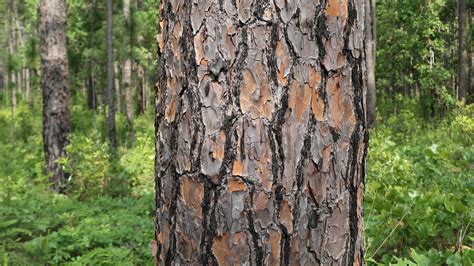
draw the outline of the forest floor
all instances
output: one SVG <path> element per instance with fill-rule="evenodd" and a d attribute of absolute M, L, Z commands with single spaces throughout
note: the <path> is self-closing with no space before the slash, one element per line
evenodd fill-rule
<path fill-rule="evenodd" d="M 82 102 L 71 107 L 72 126 L 71 143 L 68 149 L 69 158 L 61 163 L 71 175 L 66 195 L 56 195 L 50 192 L 45 184 L 47 179 L 42 172 L 43 161 L 40 111 L 36 111 L 34 117 L 28 106 L 21 104 L 12 122 L 10 109 L 0 109 L 0 260 L 3 265 L 117 265 L 153 265 L 148 245 L 153 236 L 154 189 L 153 180 L 154 135 L 152 114 L 135 119 L 134 142 L 121 142 L 116 155 L 110 157 L 106 140 L 105 117 L 101 110 L 97 111 L 94 128 L 92 112 L 86 110 Z M 367 189 L 365 201 L 366 259 L 368 264 L 421 265 L 474 265 L 474 258 L 472 226 L 474 205 L 474 105 L 466 107 L 458 107 L 443 118 L 428 120 L 416 115 L 414 107 L 407 106 L 396 114 L 383 116 L 370 134 L 370 149 L 367 164 Z M 117 122 L 119 140 L 128 139 L 125 118 L 118 115 Z"/>

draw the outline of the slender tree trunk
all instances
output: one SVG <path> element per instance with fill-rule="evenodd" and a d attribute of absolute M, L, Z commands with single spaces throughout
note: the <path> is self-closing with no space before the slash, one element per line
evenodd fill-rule
<path fill-rule="evenodd" d="M 15 1 L 13 0 L 12 3 L 13 7 L 12 12 L 13 10 L 13 20 L 15 25 L 14 34 L 14 52 L 19 55 L 19 51 L 24 45 L 23 37 L 21 29 L 20 22 L 18 16 L 17 6 Z M 19 90 L 23 100 L 24 100 L 24 96 L 25 92 L 24 90 L 23 75 L 23 65 L 21 61 L 20 64 L 18 71 L 16 72 L 17 88 Z M 17 92 L 16 91 L 15 96 L 15 101 L 17 101 Z M 16 110 L 16 105 L 15 108 Z"/>
<path fill-rule="evenodd" d="M 43 96 L 43 135 L 46 169 L 47 173 L 51 175 L 50 179 L 53 183 L 53 189 L 60 192 L 66 181 L 67 175 L 62 171 L 58 160 L 62 157 L 66 156 L 65 148 L 68 143 L 68 134 L 70 130 L 69 105 L 68 74 L 66 32 L 66 17 L 67 13 L 65 0 L 41 0 L 40 5 L 40 22 L 41 54 L 41 84 Z"/>
<path fill-rule="evenodd" d="M 9 52 L 10 56 L 12 56 L 16 54 L 16 43 L 13 23 L 14 17 L 13 17 L 15 5 L 14 7 L 14 2 L 13 0 L 9 2 L 9 13 L 8 22 L 9 48 Z M 18 84 L 16 72 L 16 69 L 11 69 L 10 74 L 10 79 L 12 84 L 11 89 L 11 113 L 12 129 L 13 131 L 14 123 L 14 116 L 16 112 L 17 106 L 17 88 Z"/>
<path fill-rule="evenodd" d="M 158 82 L 156 90 L 156 239 L 151 243 L 158 265 L 359 265 L 363 263 L 363 236 L 362 207 L 368 135 L 366 120 L 365 96 L 367 92 L 367 78 L 365 56 L 365 0 L 298 1 L 205 1 L 199 2 L 162 0 L 160 9 L 162 32 L 158 37 Z"/>
<path fill-rule="evenodd" d="M 117 144 L 116 138 L 115 117 L 115 107 L 114 84 L 113 54 L 113 0 L 107 0 L 107 101 L 108 109 L 107 116 L 108 134 L 109 144 L 111 148 L 116 148 Z"/>
<path fill-rule="evenodd" d="M 134 117 L 133 110 L 133 104 L 132 81 L 132 65 L 133 63 L 131 57 L 132 38 L 131 29 L 131 17 L 130 0 L 123 0 L 124 5 L 123 9 L 123 13 L 125 17 L 127 36 L 128 40 L 126 44 L 129 48 L 127 52 L 128 54 L 124 62 L 123 67 L 123 78 L 125 90 L 125 99 L 126 113 L 129 129 L 131 131 L 133 131 L 133 121 Z"/>
<path fill-rule="evenodd" d="M 471 47 L 470 51 L 471 61 L 470 83 L 470 87 L 469 96 L 470 96 L 469 103 L 472 103 L 474 100 L 474 23 L 473 8 L 471 8 L 470 11 L 470 19 L 471 39 Z"/>
<path fill-rule="evenodd" d="M 469 83 L 469 79 L 468 72 L 469 68 L 467 48 L 468 39 L 467 36 L 467 9 L 465 0 L 458 0 L 458 16 L 459 38 L 459 56 L 458 77 L 459 81 L 458 98 L 460 100 L 464 99 L 468 90 Z"/>
<path fill-rule="evenodd" d="M 120 84 L 120 80 L 118 76 L 118 73 L 120 73 L 119 65 L 115 60 L 114 65 L 114 69 L 115 77 L 114 75 L 115 89 L 116 107 L 116 112 L 121 112 L 121 95 Z"/>
<path fill-rule="evenodd" d="M 2 90 L 5 96 L 6 89 L 5 78 L 5 73 L 6 73 L 5 69 L 4 62 L 0 62 L 0 90 Z"/>
<path fill-rule="evenodd" d="M 27 98 L 30 108 L 32 111 L 34 108 L 34 90 L 32 90 L 31 85 L 31 70 L 28 68 L 27 67 L 25 73 L 26 79 L 25 77 L 26 83 L 26 90 L 28 95 Z"/>
<path fill-rule="evenodd" d="M 139 64 L 137 64 L 136 88 L 137 96 L 136 105 L 137 115 L 143 115 L 144 111 L 144 95 L 143 76 L 143 71 L 144 73 L 143 67 Z"/>
<path fill-rule="evenodd" d="M 95 111 L 97 107 L 96 103 L 97 99 L 95 91 L 94 72 L 93 68 L 94 62 L 94 57 L 93 59 L 92 53 L 90 53 L 89 64 L 88 71 L 89 71 L 88 75 L 87 88 L 87 103 L 89 110 L 94 110 L 94 120 L 95 118 Z M 96 8 L 95 4 L 95 0 L 90 0 L 89 5 L 89 12 L 91 15 L 91 28 L 88 33 L 88 42 L 89 48 L 92 52 L 93 46 L 93 34 L 95 30 L 95 24 L 94 17 L 92 14 L 93 10 Z"/>
<path fill-rule="evenodd" d="M 365 27 L 366 31 L 367 45 L 366 50 L 368 82 L 367 101 L 367 123 L 369 127 L 374 126 L 376 118 L 376 83 L 375 79 L 376 53 L 376 5 L 375 0 L 367 0 L 366 7 L 366 20 Z"/>

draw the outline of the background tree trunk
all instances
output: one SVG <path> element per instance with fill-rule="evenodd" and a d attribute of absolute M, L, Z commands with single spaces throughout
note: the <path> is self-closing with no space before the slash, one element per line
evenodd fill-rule
<path fill-rule="evenodd" d="M 367 44 L 366 50 L 367 66 L 367 79 L 368 83 L 367 92 L 367 123 L 369 127 L 374 126 L 376 118 L 376 82 L 375 77 L 376 55 L 376 5 L 375 0 L 367 0 L 366 7 L 366 24 L 365 24 Z"/>
<path fill-rule="evenodd" d="M 473 8 L 471 8 L 470 11 L 470 18 L 471 38 L 471 47 L 470 51 L 471 61 L 470 83 L 470 92 L 469 90 L 470 97 L 469 101 L 470 103 L 474 102 L 474 21 Z"/>
<path fill-rule="evenodd" d="M 136 101 L 136 105 L 137 115 L 143 115 L 144 113 L 144 100 L 145 94 L 144 95 L 143 75 L 143 71 L 144 73 L 143 67 L 139 64 L 137 64 L 136 75 Z"/>
<path fill-rule="evenodd" d="M 114 83 L 113 55 L 113 0 L 107 0 L 107 105 L 108 107 L 107 118 L 108 134 L 109 144 L 111 148 L 116 148 L 117 144 L 116 138 L 115 115 L 115 106 Z"/>
<path fill-rule="evenodd" d="M 132 81 L 132 65 L 133 63 L 131 57 L 132 40 L 131 27 L 131 17 L 130 0 L 124 0 L 123 13 L 125 17 L 127 36 L 127 42 L 126 46 L 128 47 L 127 56 L 123 65 L 123 78 L 125 90 L 125 97 L 126 113 L 129 129 L 133 131 L 133 121 L 134 117 L 133 110 L 133 104 Z"/>
<path fill-rule="evenodd" d="M 467 13 L 466 0 L 458 0 L 458 16 L 459 38 L 459 57 L 458 76 L 459 80 L 458 95 L 458 99 L 460 100 L 464 98 L 468 90 L 469 84 L 469 74 L 468 76 L 469 66 L 467 48 Z"/>
<path fill-rule="evenodd" d="M 40 18 L 41 58 L 41 84 L 43 96 L 43 136 L 46 167 L 47 172 L 51 175 L 51 181 L 54 182 L 53 187 L 54 191 L 60 191 L 66 180 L 66 176 L 61 169 L 58 159 L 66 155 L 65 148 L 68 143 L 67 136 L 70 130 L 69 105 L 68 72 L 66 38 L 66 5 L 65 0 L 41 0 L 40 5 Z"/>
<path fill-rule="evenodd" d="M 13 15 L 15 6 L 14 5 L 14 0 L 10 0 L 9 3 L 8 27 L 9 43 L 9 53 L 12 58 L 16 53 L 16 43 L 13 23 L 14 19 Z M 16 72 L 16 68 L 12 68 L 10 72 L 10 80 L 12 84 L 11 89 L 11 106 L 12 118 L 11 116 L 12 124 L 12 131 L 14 126 L 14 116 L 16 112 L 17 106 L 17 88 L 18 84 Z"/>
<path fill-rule="evenodd" d="M 94 70 L 93 65 L 94 67 L 94 59 L 92 54 L 93 44 L 93 34 L 95 30 L 95 26 L 94 15 L 92 15 L 93 11 L 96 7 L 95 0 L 89 0 L 89 12 L 91 15 L 91 27 L 88 33 L 88 43 L 90 51 L 89 58 L 88 76 L 87 89 L 87 102 L 89 110 L 93 110 L 94 114 L 94 121 L 95 119 L 95 111 L 97 107 L 97 100 L 95 87 Z"/>
<path fill-rule="evenodd" d="M 368 135 L 365 118 L 367 78 L 364 47 L 365 0 L 299 1 L 230 1 L 202 1 L 198 4 L 188 1 L 163 0 L 161 4 L 161 32 L 158 37 L 158 82 L 156 94 L 156 243 L 156 259 L 159 264 L 282 265 L 359 265 L 363 263 L 363 241 L 362 206 Z"/>
<path fill-rule="evenodd" d="M 121 95 L 120 84 L 120 80 L 118 76 L 120 72 L 120 70 L 118 62 L 115 61 L 113 65 L 114 65 L 114 73 L 115 89 L 116 107 L 116 111 L 120 113 L 121 111 Z"/>

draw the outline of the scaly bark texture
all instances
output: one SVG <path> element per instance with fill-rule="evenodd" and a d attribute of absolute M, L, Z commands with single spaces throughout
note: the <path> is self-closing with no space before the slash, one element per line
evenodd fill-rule
<path fill-rule="evenodd" d="M 366 76 L 365 49 L 365 0 L 300 1 L 270 0 L 162 0 L 161 5 L 161 32 L 158 36 L 158 81 L 156 89 L 156 243 L 156 263 L 162 265 L 356 265 L 363 263 L 363 236 L 362 207 L 368 135 L 365 113 Z"/>
<path fill-rule="evenodd" d="M 459 84 L 458 91 L 458 100 L 465 98 L 467 92 L 469 87 L 469 73 L 468 75 L 469 67 L 467 46 L 468 42 L 467 34 L 468 30 L 467 23 L 467 9 L 465 0 L 458 0 L 458 16 L 459 46 L 459 50 L 458 83 Z"/>
<path fill-rule="evenodd" d="M 69 105 L 68 72 L 66 41 L 66 5 L 65 0 L 42 0 L 40 3 L 40 24 L 39 24 L 41 43 L 41 83 L 43 99 L 43 136 L 46 167 L 47 173 L 51 175 L 50 179 L 53 183 L 53 188 L 56 192 L 61 190 L 66 180 L 66 176 L 61 170 L 58 160 L 66 155 L 65 148 L 68 143 L 67 137 L 70 130 Z"/>

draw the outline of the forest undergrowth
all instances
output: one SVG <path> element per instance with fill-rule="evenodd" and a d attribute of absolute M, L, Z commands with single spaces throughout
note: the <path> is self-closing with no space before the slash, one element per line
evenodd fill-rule
<path fill-rule="evenodd" d="M 111 156 L 107 146 L 104 110 L 96 110 L 94 127 L 92 112 L 82 102 L 72 105 L 72 131 L 68 150 L 69 158 L 61 163 L 70 176 L 65 194 L 59 195 L 50 192 L 46 184 L 47 178 L 43 173 L 43 149 L 41 133 L 41 115 L 39 111 L 32 112 L 28 106 L 21 104 L 13 120 L 10 109 L 0 109 L 0 259 L 3 265 L 153 265 L 148 242 L 153 238 L 154 186 L 153 168 L 154 154 L 153 116 L 149 114 L 135 119 L 134 142 L 122 142 L 119 149 Z M 474 105 L 458 106 L 443 118 L 427 119 L 418 114 L 416 102 L 404 98 L 404 106 L 394 114 L 381 114 L 377 126 L 370 132 L 370 148 L 367 166 L 365 208 L 366 260 L 369 265 L 473 265 L 474 260 L 472 224 L 474 206 Z M 117 116 L 118 139 L 129 139 L 125 117 Z"/>

